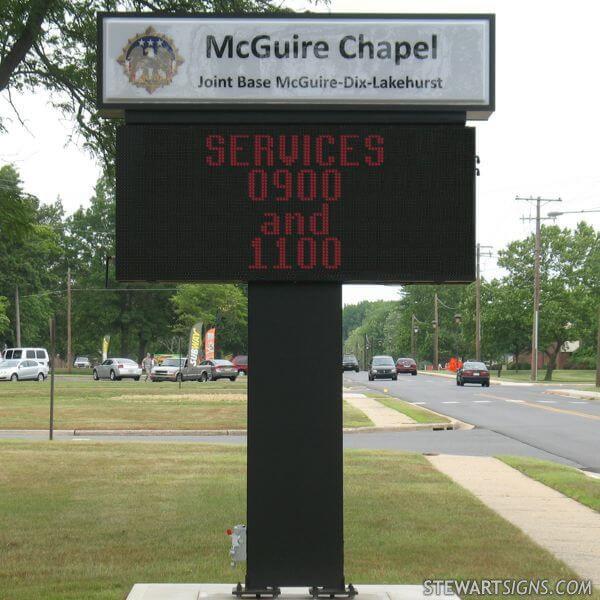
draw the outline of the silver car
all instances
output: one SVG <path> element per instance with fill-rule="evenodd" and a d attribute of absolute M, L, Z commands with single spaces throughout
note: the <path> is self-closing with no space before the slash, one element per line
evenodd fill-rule
<path fill-rule="evenodd" d="M 160 365 L 156 365 L 151 371 L 150 378 L 153 381 L 176 381 L 201 380 L 202 374 L 201 366 L 189 365 L 189 358 L 166 358 Z"/>
<path fill-rule="evenodd" d="M 91 368 L 91 363 L 88 357 L 84 356 L 79 356 L 75 358 L 74 363 L 74 367 L 77 368 Z"/>
<path fill-rule="evenodd" d="M 198 367 L 201 370 L 200 381 L 215 380 L 226 378 L 230 379 L 232 382 L 235 381 L 238 375 L 238 369 L 233 363 L 228 360 L 221 359 L 203 360 Z"/>
<path fill-rule="evenodd" d="M 16 360 L 0 360 L 0 380 L 18 381 L 23 380 L 37 380 L 41 382 L 47 378 L 48 374 L 48 367 L 45 365 L 34 360 Z"/>
<path fill-rule="evenodd" d="M 118 381 L 126 378 L 130 378 L 139 381 L 142 373 L 141 367 L 133 360 L 125 358 L 109 358 L 93 369 L 93 380 L 105 379 L 109 379 L 113 381 Z"/>

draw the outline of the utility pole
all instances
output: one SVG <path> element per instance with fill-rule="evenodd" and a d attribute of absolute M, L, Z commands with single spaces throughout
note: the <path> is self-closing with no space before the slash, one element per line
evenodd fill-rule
<path fill-rule="evenodd" d="M 67 357 L 68 373 L 71 373 L 72 369 L 72 364 L 73 360 L 72 353 L 72 338 L 71 319 L 72 303 L 71 286 L 72 288 L 71 279 L 71 273 L 70 268 L 68 268 L 67 277 Z"/>
<path fill-rule="evenodd" d="M 535 220 L 536 224 L 535 239 L 534 285 L 533 308 L 532 343 L 531 356 L 531 382 L 537 381 L 538 361 L 538 350 L 539 343 L 538 339 L 539 329 L 540 284 L 541 240 L 541 216 L 540 211 L 542 203 L 555 202 L 562 202 L 562 198 L 553 199 L 533 198 L 515 197 L 516 200 L 521 201 L 536 202 L 536 215 L 535 219 L 528 217 L 522 217 L 521 221 L 530 221 Z M 551 218 L 547 216 L 544 220 Z"/>
<path fill-rule="evenodd" d="M 51 317 L 49 320 L 50 332 L 50 403 L 49 426 L 49 440 L 53 441 L 54 427 L 54 406 L 55 384 L 55 374 L 56 350 L 55 346 L 56 336 L 56 324 L 55 317 Z"/>
<path fill-rule="evenodd" d="M 598 321 L 597 326 L 598 324 L 597 337 L 597 344 L 596 367 L 596 387 L 600 388 L 600 304 L 598 307 Z"/>
<path fill-rule="evenodd" d="M 475 340 L 476 360 L 481 362 L 481 287 L 480 264 L 481 255 L 491 257 L 491 252 L 489 251 L 493 246 L 483 246 L 479 243 L 477 244 L 476 261 L 476 323 Z M 487 249 L 483 254 L 481 251 L 482 249 Z"/>
<path fill-rule="evenodd" d="M 434 328 L 434 363 L 433 368 L 436 372 L 438 370 L 439 362 L 439 330 L 438 307 L 438 295 L 435 291 L 434 300 L 434 320 L 433 324 Z"/>
<path fill-rule="evenodd" d="M 411 354 L 412 358 L 416 361 L 416 351 L 415 336 L 416 332 L 415 329 L 416 325 L 415 316 L 414 313 L 411 318 Z"/>
<path fill-rule="evenodd" d="M 15 318 L 16 340 L 16 346 L 19 347 L 21 346 L 21 328 L 20 311 L 19 288 L 20 287 L 16 286 L 15 293 Z"/>

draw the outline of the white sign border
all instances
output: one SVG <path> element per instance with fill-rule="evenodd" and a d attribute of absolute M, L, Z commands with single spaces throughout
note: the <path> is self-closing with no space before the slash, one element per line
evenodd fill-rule
<path fill-rule="evenodd" d="M 97 106 L 102 116 L 122 118 L 126 110 L 145 111 L 195 112 L 218 111 L 285 111 L 304 112 L 346 110 L 363 112 L 371 110 L 407 113 L 461 113 L 466 115 L 467 120 L 487 120 L 495 110 L 495 15 L 488 13 L 419 13 L 407 14 L 385 13 L 277 13 L 273 14 L 257 13 L 175 13 L 153 12 L 98 12 L 97 20 Z M 200 100 L 194 103 L 172 102 L 156 103 L 105 102 L 103 91 L 104 71 L 103 67 L 104 57 L 103 43 L 104 23 L 105 18 L 142 19 L 237 19 L 260 20 L 289 19 L 316 20 L 433 20 L 473 20 L 488 21 L 489 37 L 488 59 L 489 63 L 488 84 L 488 95 L 489 101 L 487 105 L 447 104 L 394 104 L 387 101 L 383 103 L 372 101 L 349 102 L 345 100 L 309 101 L 304 100 L 250 101 L 246 100 L 230 101 Z"/>

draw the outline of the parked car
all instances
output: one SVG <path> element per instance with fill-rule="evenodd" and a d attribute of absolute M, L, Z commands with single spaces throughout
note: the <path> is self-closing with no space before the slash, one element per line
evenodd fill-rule
<path fill-rule="evenodd" d="M 464 386 L 465 383 L 471 383 L 480 384 L 484 387 L 489 387 L 490 383 L 490 379 L 489 370 L 483 362 L 465 362 L 461 368 L 457 370 L 456 381 L 457 386 Z"/>
<path fill-rule="evenodd" d="M 248 375 L 248 356 L 244 355 L 240 355 L 233 358 L 231 362 L 237 369 L 238 375 Z"/>
<path fill-rule="evenodd" d="M 359 364 L 357 359 L 355 355 L 351 354 L 347 354 L 343 356 L 342 365 L 344 371 L 352 371 L 359 372 Z"/>
<path fill-rule="evenodd" d="M 73 365 L 76 368 L 91 368 L 91 363 L 88 357 L 84 356 L 79 356 L 75 358 Z"/>
<path fill-rule="evenodd" d="M 154 360 L 156 365 L 160 365 L 167 359 L 179 359 L 179 355 L 177 354 L 154 354 Z M 186 357 L 181 357 L 184 358 Z"/>
<path fill-rule="evenodd" d="M 150 374 L 150 379 L 155 382 L 160 381 L 172 381 L 201 380 L 202 370 L 198 365 L 190 365 L 188 358 L 165 358 L 160 365 L 154 366 Z"/>
<path fill-rule="evenodd" d="M 417 365 L 415 361 L 411 358 L 399 358 L 396 362 L 396 371 L 398 374 L 403 373 L 409 373 L 414 376 L 418 375 L 417 374 Z"/>
<path fill-rule="evenodd" d="M 200 381 L 215 380 L 226 378 L 230 379 L 232 382 L 236 380 L 238 373 L 237 367 L 230 361 L 222 359 L 214 359 L 212 360 L 205 360 L 201 362 L 199 366 L 202 371 Z"/>
<path fill-rule="evenodd" d="M 129 378 L 139 381 L 142 371 L 141 367 L 133 360 L 125 358 L 110 358 L 93 368 L 93 380 L 105 379 L 109 379 L 113 381 Z"/>
<path fill-rule="evenodd" d="M 49 356 L 47 350 L 43 348 L 33 348 L 29 347 L 27 348 L 8 348 L 5 352 L 3 358 L 5 360 L 15 360 L 30 359 L 49 367 Z"/>
<path fill-rule="evenodd" d="M 371 362 L 368 374 L 369 381 L 381 378 L 389 378 L 393 380 L 397 380 L 397 374 L 394 361 L 391 356 L 385 356 L 374 356 Z"/>
<path fill-rule="evenodd" d="M 0 380 L 16 381 L 25 380 L 37 380 L 41 382 L 47 378 L 48 374 L 48 366 L 41 363 L 35 360 L 28 360 L 10 359 L 8 360 L 0 360 Z"/>

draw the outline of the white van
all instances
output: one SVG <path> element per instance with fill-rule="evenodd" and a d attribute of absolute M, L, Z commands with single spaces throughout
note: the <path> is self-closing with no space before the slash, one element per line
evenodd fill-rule
<path fill-rule="evenodd" d="M 49 367 L 49 358 L 47 350 L 43 348 L 8 348 L 4 353 L 2 358 L 5 360 L 13 360 L 32 359 L 45 366 Z"/>

